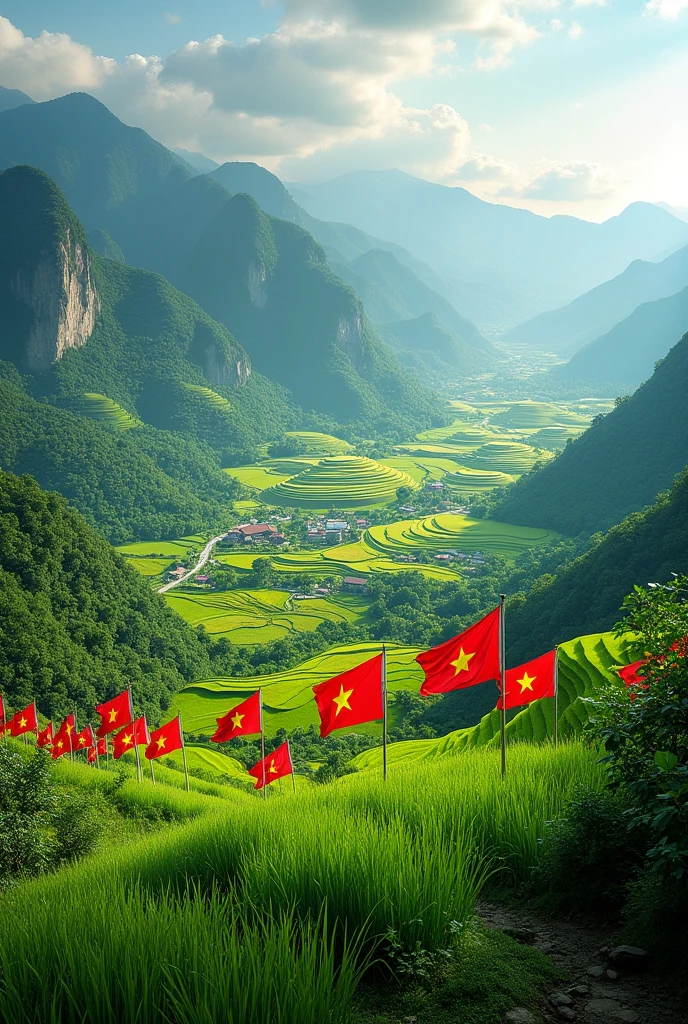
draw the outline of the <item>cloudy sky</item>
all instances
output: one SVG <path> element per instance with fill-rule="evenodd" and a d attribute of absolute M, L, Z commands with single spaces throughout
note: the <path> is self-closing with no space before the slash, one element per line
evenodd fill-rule
<path fill-rule="evenodd" d="M 614 214 L 636 198 L 688 207 L 688 0 L 221 0 L 60 0 L 0 0 L 0 85 L 26 90 L 37 101 L 84 89 L 99 98 L 127 123 L 141 126 L 165 144 L 200 151 L 217 160 L 254 159 L 290 181 L 322 180 L 353 169 L 395 167 L 445 184 L 462 185 L 484 198 L 528 207 L 546 215 L 569 213 L 598 220 Z"/>

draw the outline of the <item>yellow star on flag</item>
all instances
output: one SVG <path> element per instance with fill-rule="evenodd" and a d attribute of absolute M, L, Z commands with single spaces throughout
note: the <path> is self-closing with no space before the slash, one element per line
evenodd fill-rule
<path fill-rule="evenodd" d="M 274 760 L 273 759 L 270 763 L 269 770 L 270 773 L 277 773 L 277 769 L 276 769 Z"/>
<path fill-rule="evenodd" d="M 133 739 L 132 735 L 125 735 L 123 739 L 123 744 L 128 745 L 132 743 L 132 739 Z"/>
<path fill-rule="evenodd" d="M 71 732 L 73 728 L 73 724 L 68 723 L 66 726 L 66 731 L 69 737 L 71 734 Z"/>
<path fill-rule="evenodd" d="M 530 677 L 526 671 L 521 679 L 517 680 L 517 681 L 521 687 L 521 693 L 523 693 L 526 689 L 532 691 L 533 687 L 532 685 L 535 680 L 537 676 Z"/>
<path fill-rule="evenodd" d="M 240 729 L 245 714 L 241 714 L 237 713 L 231 718 L 231 722 L 232 722 L 236 730 Z"/>
<path fill-rule="evenodd" d="M 79 742 L 81 746 L 85 745 L 86 741 L 87 740 L 83 737 L 79 737 Z"/>
<path fill-rule="evenodd" d="M 62 749 L 63 745 L 64 745 L 62 740 L 58 740 L 57 744 L 57 748 Z"/>
<path fill-rule="evenodd" d="M 475 656 L 475 652 L 466 654 L 461 646 L 458 658 L 450 664 L 455 667 L 455 674 L 457 675 L 461 672 L 468 671 L 470 660 Z"/>
<path fill-rule="evenodd" d="M 109 715 L 109 722 L 112 723 L 116 720 L 118 712 L 118 711 L 114 708 L 110 710 Z"/>
<path fill-rule="evenodd" d="M 22 727 L 22 728 L 27 725 L 27 719 L 22 716 L 22 717 L 20 720 L 20 727 Z"/>
<path fill-rule="evenodd" d="M 166 737 L 164 736 L 160 736 L 157 740 L 158 750 L 163 749 L 165 745 L 166 741 Z"/>
<path fill-rule="evenodd" d="M 348 702 L 350 697 L 354 691 L 353 688 L 347 691 L 344 691 L 343 684 L 340 684 L 340 693 L 332 699 L 337 706 L 337 709 L 334 716 L 337 717 L 341 711 L 345 708 L 352 711 L 350 704 Z"/>

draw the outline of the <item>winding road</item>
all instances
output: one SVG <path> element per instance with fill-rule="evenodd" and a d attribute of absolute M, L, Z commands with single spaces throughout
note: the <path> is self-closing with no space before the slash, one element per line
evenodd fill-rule
<path fill-rule="evenodd" d="M 222 539 L 223 535 L 212 538 L 206 545 L 200 555 L 198 561 L 195 566 L 178 579 L 165 584 L 158 589 L 158 593 L 164 593 L 183 583 L 196 574 L 207 562 L 214 546 Z"/>

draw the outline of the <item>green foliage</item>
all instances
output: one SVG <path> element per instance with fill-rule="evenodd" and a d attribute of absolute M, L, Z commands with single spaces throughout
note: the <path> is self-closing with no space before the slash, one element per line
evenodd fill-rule
<path fill-rule="evenodd" d="M 50 770 L 48 757 L 40 752 L 28 760 L 3 745 L 0 749 L 0 888 L 10 880 L 19 876 L 36 873 L 45 867 L 50 861 L 52 853 L 49 828 L 50 814 L 53 808 L 53 797 L 50 785 Z"/>

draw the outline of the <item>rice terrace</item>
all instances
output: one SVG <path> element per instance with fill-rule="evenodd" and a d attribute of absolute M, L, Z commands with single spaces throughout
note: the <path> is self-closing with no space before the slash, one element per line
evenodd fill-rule
<path fill-rule="evenodd" d="M 29 0 L 0 11 L 0 872 L 0 1024 L 688 1024 L 688 193 L 680 143 L 688 49 L 686 0 L 388 4 L 377 0 L 148 6 L 122 0 L 117 15 Z"/>

